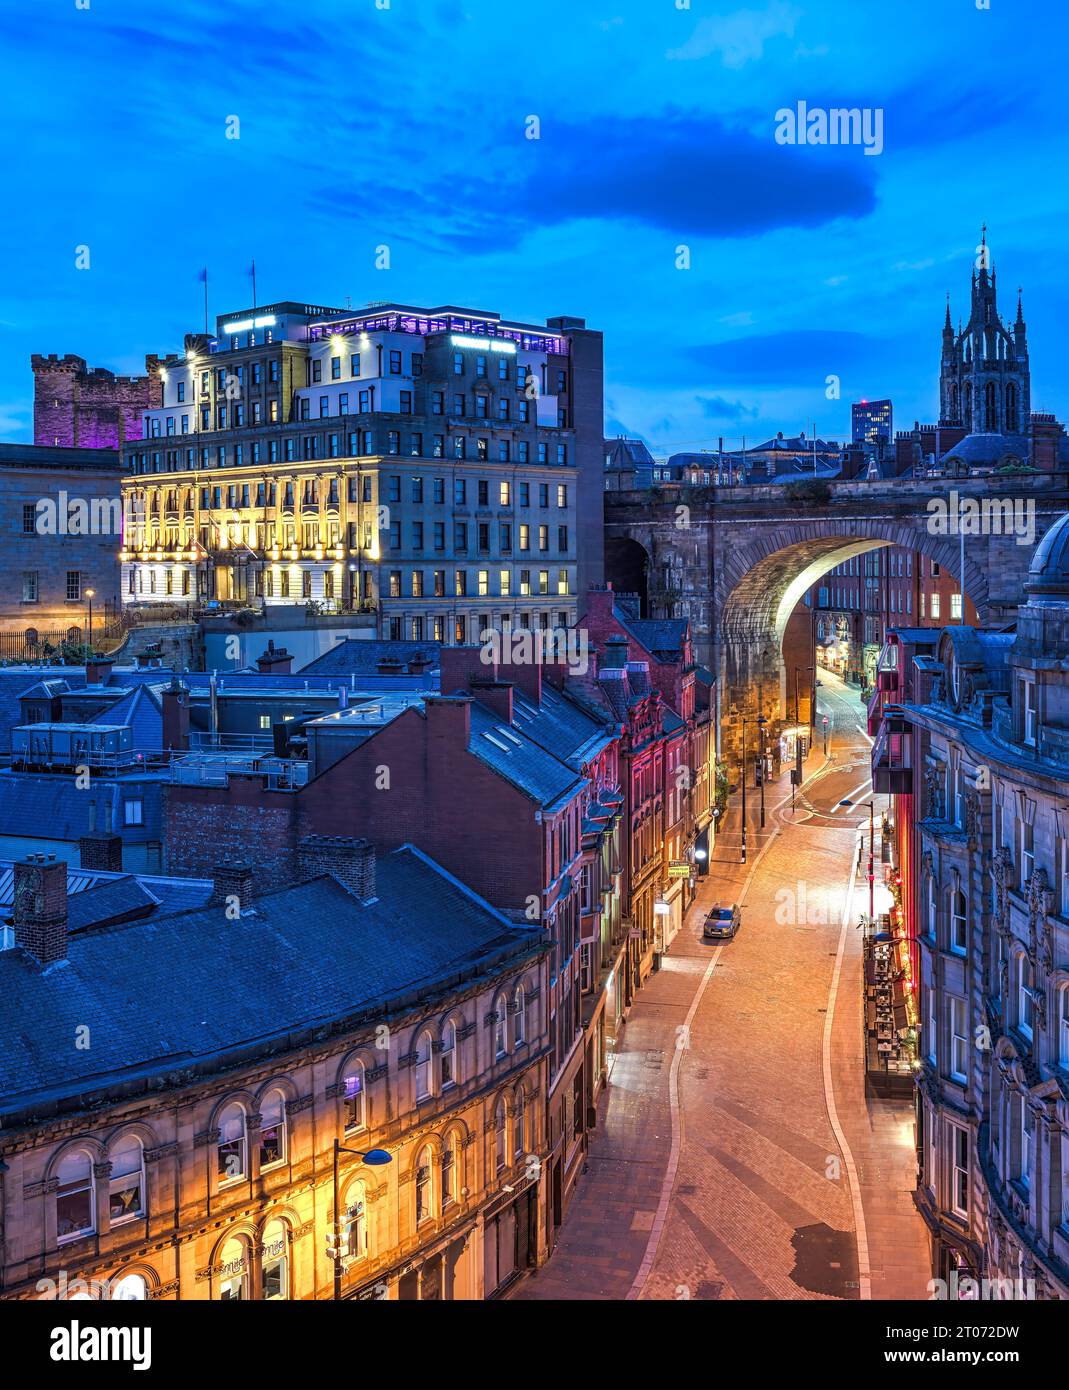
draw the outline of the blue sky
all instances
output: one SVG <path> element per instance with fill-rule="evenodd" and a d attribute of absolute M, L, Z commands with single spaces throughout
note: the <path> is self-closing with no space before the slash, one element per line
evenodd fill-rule
<path fill-rule="evenodd" d="M 642 435 L 659 455 L 803 429 L 843 437 L 852 399 L 891 395 L 896 428 L 935 418 L 940 326 L 949 289 L 954 317 L 967 312 L 969 272 L 985 219 L 1006 314 L 1022 283 L 1033 363 L 1033 408 L 1067 414 L 1067 390 L 1056 345 L 1069 298 L 1064 267 L 1066 113 L 1059 70 L 1069 18 L 1050 0 L 899 0 L 894 6 L 845 0 L 726 0 L 537 0 L 305 0 L 298 6 L 255 0 L 145 4 L 143 0 L 38 0 L 5 13 L 0 150 L 7 192 L 0 242 L 7 269 L 0 304 L 0 439 L 31 439 L 31 352 L 76 352 L 94 365 L 137 371 L 146 352 L 180 350 L 183 333 L 202 326 L 201 266 L 209 265 L 212 316 L 249 304 L 248 261 L 257 259 L 259 301 L 289 298 L 339 305 L 389 299 L 420 304 L 457 303 L 527 320 L 573 313 L 606 333 L 606 432 Z M 798 103 L 883 109 L 884 151 L 776 144 L 775 112 Z M 390 246 L 390 270 L 375 269 L 375 248 Z M 825 379 L 840 377 L 841 401 L 826 399 Z M 90 269 L 74 268 L 79 245 L 89 246 Z M 539 117 L 540 140 L 526 139 L 527 117 Z M 229 116 L 240 118 L 240 140 L 225 138 Z M 690 269 L 676 268 L 679 245 L 689 247 Z"/>

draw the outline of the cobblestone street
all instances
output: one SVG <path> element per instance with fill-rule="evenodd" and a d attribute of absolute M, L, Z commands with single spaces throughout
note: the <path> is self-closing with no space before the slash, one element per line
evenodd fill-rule
<path fill-rule="evenodd" d="M 857 697 L 826 675 L 819 708 L 832 716 L 830 759 L 823 759 L 819 740 L 806 765 L 806 785 L 792 813 L 788 772 L 767 789 L 767 829 L 759 831 L 757 795 L 749 794 L 749 865 L 739 865 L 738 796 L 714 849 L 710 875 L 661 969 L 639 993 L 626 1025 L 583 1178 L 548 1266 L 517 1289 L 516 1298 L 792 1299 L 925 1298 L 930 1273 L 925 1228 L 910 1199 L 914 1180 L 912 1104 L 865 1098 L 863 1068 L 860 914 L 866 909 L 864 879 L 855 881 L 858 825 L 868 826 L 868 754 Z M 713 901 L 743 903 L 743 925 L 735 940 L 715 946 L 701 941 L 702 919 Z"/>

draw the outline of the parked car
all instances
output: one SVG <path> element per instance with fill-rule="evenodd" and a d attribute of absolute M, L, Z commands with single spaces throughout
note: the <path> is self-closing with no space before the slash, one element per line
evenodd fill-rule
<path fill-rule="evenodd" d="M 735 936 L 741 923 L 741 912 L 738 904 L 729 906 L 714 906 L 706 917 L 703 929 L 703 937 L 710 939 L 730 939 Z"/>

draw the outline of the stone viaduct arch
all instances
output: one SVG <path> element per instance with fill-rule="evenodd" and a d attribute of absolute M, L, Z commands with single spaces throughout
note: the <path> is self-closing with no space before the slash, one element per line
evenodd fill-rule
<path fill-rule="evenodd" d="M 817 505 L 788 486 L 764 485 L 748 489 L 688 489 L 606 494 L 607 555 L 629 554 L 632 579 L 622 584 L 610 568 L 607 577 L 619 587 L 634 588 L 634 543 L 645 551 L 649 616 L 688 616 L 698 660 L 718 674 L 721 724 L 727 741 L 733 743 L 733 724 L 743 713 L 755 718 L 759 697 L 772 734 L 788 715 L 787 673 L 783 662 L 783 640 L 789 617 L 808 588 L 842 561 L 878 548 L 899 545 L 926 555 L 957 579 L 960 567 L 959 536 L 933 533 L 927 504 L 933 495 L 948 496 L 946 484 L 906 480 L 888 484 L 848 482 L 830 485 L 827 498 Z M 957 480 L 953 486 L 960 498 L 1022 500 L 1030 505 L 1032 539 L 1020 545 L 1014 533 L 966 535 L 965 589 L 983 622 L 1013 621 L 1035 544 L 1054 521 L 1069 508 L 1069 492 L 1053 478 Z"/>

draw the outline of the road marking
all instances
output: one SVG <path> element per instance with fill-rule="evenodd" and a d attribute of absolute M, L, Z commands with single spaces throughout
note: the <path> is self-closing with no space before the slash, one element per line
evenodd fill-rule
<path fill-rule="evenodd" d="M 848 802 L 847 809 L 853 808 L 854 800 L 858 792 L 861 792 L 871 784 L 871 774 L 867 779 L 857 787 L 847 793 L 846 797 L 840 799 L 839 803 L 830 810 L 828 814 L 834 815 Z"/>
<path fill-rule="evenodd" d="M 650 1234 L 642 1260 L 626 1296 L 626 1300 L 634 1300 L 639 1297 L 651 1273 L 667 1218 L 681 1153 L 683 1121 L 678 1084 L 680 1067 L 688 1048 L 676 1048 L 669 1076 L 669 1099 L 671 1115 L 671 1144 L 669 1157 Z M 689 1028 L 726 943 L 722 941 L 715 950 L 705 970 L 683 1025 L 683 1037 L 689 1037 Z M 772 832 L 766 844 L 762 846 L 752 864 L 737 899 L 738 905 L 742 906 L 760 862 L 779 832 L 778 826 Z"/>
<path fill-rule="evenodd" d="M 856 854 L 850 868 L 846 899 L 828 1000 L 822 1044 L 822 1069 L 826 1108 L 831 1126 L 843 1157 L 849 1181 L 858 1255 L 859 1293 L 860 1300 L 871 1300 L 871 1274 L 866 1222 L 862 1202 L 859 1176 L 852 1152 L 839 1120 L 835 1099 L 831 1063 L 831 1047 L 836 1003 L 855 885 L 854 863 Z"/>

